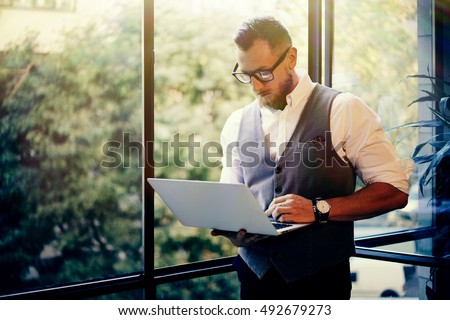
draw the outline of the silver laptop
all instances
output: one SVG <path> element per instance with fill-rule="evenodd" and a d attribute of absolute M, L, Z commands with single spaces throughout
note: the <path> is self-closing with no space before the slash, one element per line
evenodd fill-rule
<path fill-rule="evenodd" d="M 184 180 L 149 178 L 148 181 L 153 188 L 163 201 L 176 217 L 183 225 L 193 227 L 215 229 L 236 232 L 243 228 L 250 233 L 275 236 L 298 229 L 308 224 L 299 224 L 281 223 L 268 218 L 247 186 L 243 184 L 234 184 L 206 181 Z"/>

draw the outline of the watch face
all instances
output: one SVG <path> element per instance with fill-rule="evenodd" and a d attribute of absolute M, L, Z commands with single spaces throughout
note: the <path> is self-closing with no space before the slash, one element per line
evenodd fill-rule
<path fill-rule="evenodd" d="M 326 213 L 330 211 L 330 206 L 327 202 L 323 200 L 319 200 L 316 205 L 318 210 L 322 213 Z"/>

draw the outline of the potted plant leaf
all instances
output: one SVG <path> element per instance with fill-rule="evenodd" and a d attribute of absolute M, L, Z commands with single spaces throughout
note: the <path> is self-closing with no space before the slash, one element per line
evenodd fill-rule
<path fill-rule="evenodd" d="M 425 165 L 424 170 L 420 177 L 419 182 L 420 193 L 424 194 L 424 187 L 436 178 L 435 188 L 433 194 L 435 209 L 435 226 L 437 227 L 433 238 L 433 255 L 439 257 L 450 258 L 450 139 L 450 91 L 445 89 L 450 87 L 450 82 L 429 75 L 419 74 L 406 76 L 412 78 L 426 79 L 430 81 L 433 91 L 421 90 L 425 95 L 411 102 L 408 106 L 421 102 L 430 102 L 431 105 L 426 105 L 428 109 L 433 113 L 435 119 L 427 120 L 422 120 L 397 126 L 391 129 L 396 129 L 409 127 L 426 128 L 435 128 L 435 134 L 426 141 L 419 144 L 415 147 L 411 157 L 417 165 Z M 450 271 L 445 268 L 431 268 L 429 282 L 427 282 L 426 294 L 429 299 L 450 299 L 450 291 L 440 288 L 438 282 L 450 278 Z M 430 281 L 433 283 L 432 287 L 428 286 Z"/>
<path fill-rule="evenodd" d="M 430 183 L 443 166 L 448 166 L 450 155 L 450 91 L 444 89 L 446 85 L 450 87 L 450 82 L 428 75 L 419 74 L 417 75 L 410 75 L 406 78 L 417 78 L 428 79 L 431 83 L 433 91 L 421 90 L 425 95 L 411 102 L 408 106 L 421 102 L 432 102 L 432 106 L 427 106 L 435 116 L 435 119 L 429 120 L 421 120 L 400 125 L 388 130 L 411 127 L 424 128 L 436 128 L 436 134 L 426 141 L 417 145 L 412 153 L 411 159 L 417 164 L 422 164 L 426 166 L 422 175 L 419 181 L 419 187 L 422 194 L 425 186 Z M 435 187 L 440 189 L 444 194 L 448 194 L 448 187 L 450 183 L 450 175 L 446 175 L 440 178 L 441 182 Z M 436 102 L 439 106 L 438 110 L 433 107 Z M 431 151 L 426 151 L 428 146 L 432 146 Z"/>

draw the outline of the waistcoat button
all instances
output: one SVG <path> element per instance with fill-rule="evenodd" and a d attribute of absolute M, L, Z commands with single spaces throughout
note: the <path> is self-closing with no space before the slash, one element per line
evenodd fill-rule
<path fill-rule="evenodd" d="M 281 193 L 282 189 L 282 187 L 281 186 L 277 186 L 275 189 L 275 191 L 277 194 Z"/>
<path fill-rule="evenodd" d="M 280 174 L 282 172 L 282 168 L 280 167 L 276 167 L 275 169 L 275 173 L 278 174 Z"/>

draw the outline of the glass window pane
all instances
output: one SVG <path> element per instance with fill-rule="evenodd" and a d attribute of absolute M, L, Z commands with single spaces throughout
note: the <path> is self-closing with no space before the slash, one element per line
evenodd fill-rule
<path fill-rule="evenodd" d="M 164 300 L 234 300 L 239 299 L 239 295 L 240 285 L 236 273 L 232 272 L 218 275 L 198 278 L 189 280 L 157 285 L 157 299 Z"/>
<path fill-rule="evenodd" d="M 251 87 L 238 82 L 231 73 L 236 61 L 232 37 L 235 31 L 242 22 L 256 15 L 270 14 L 275 16 L 284 22 L 291 31 L 294 43 L 299 50 L 298 67 L 307 68 L 307 1 L 238 0 L 222 1 L 196 0 L 181 1 L 173 0 L 155 0 L 155 155 L 155 173 L 156 177 L 202 180 L 218 180 L 220 175 L 220 132 L 228 116 L 235 110 L 244 106 L 254 99 Z M 236 254 L 236 249 L 221 237 L 211 238 L 209 230 L 203 230 L 181 226 L 162 202 L 155 195 L 155 267 L 159 267 Z"/>
<path fill-rule="evenodd" d="M 335 35 L 333 65 L 333 86 L 338 89 L 354 92 L 365 100 L 380 116 L 385 130 L 405 123 L 431 118 L 425 103 L 408 105 L 419 97 L 419 89 L 432 90 L 429 85 L 406 76 L 417 74 L 426 74 L 428 69 L 432 64 L 432 27 L 431 6 L 428 1 L 403 0 L 401 1 L 373 0 L 358 2 L 344 0 L 335 2 Z M 363 259 L 352 258 L 352 271 L 358 282 L 353 283 L 353 298 L 379 297 L 385 292 L 390 290 L 401 297 L 426 299 L 425 288 L 430 276 L 429 268 L 409 266 L 394 263 Z M 424 166 L 417 166 L 410 178 L 409 202 L 406 207 L 371 219 L 355 222 L 355 237 L 365 236 L 432 225 L 431 184 L 425 188 L 424 194 L 420 193 L 419 180 L 424 171 Z M 409 158 L 416 145 L 429 139 L 432 134 L 431 130 L 403 129 L 387 131 L 387 136 L 393 143 L 400 158 Z M 432 239 L 422 240 L 396 244 L 377 248 L 397 252 L 432 254 Z M 371 273 L 379 275 L 389 275 L 381 279 L 363 276 Z"/>
<path fill-rule="evenodd" d="M 99 1 L 77 0 L 77 10 L 70 13 L 39 10 L 0 9 L 0 129 L 2 138 L 0 142 L 0 293 L 78 281 L 138 271 L 142 269 L 141 254 L 141 193 L 142 177 L 135 150 L 125 149 L 142 142 L 141 33 L 142 1 Z"/>
<path fill-rule="evenodd" d="M 416 79 L 405 79 L 409 75 L 417 74 L 419 69 L 418 52 L 420 48 L 418 30 L 418 16 L 417 1 L 413 0 L 392 1 L 386 0 L 357 1 L 335 1 L 335 35 L 333 65 L 333 87 L 345 91 L 350 91 L 360 96 L 380 115 L 383 127 L 387 129 L 419 119 L 417 105 L 407 106 L 418 97 L 418 84 Z M 417 167 L 410 179 L 410 192 L 409 203 L 406 207 L 372 219 L 356 222 L 356 234 L 361 236 L 417 227 L 427 226 L 431 224 L 431 209 L 429 205 L 430 193 L 420 194 L 418 184 L 420 173 Z M 387 136 L 393 143 L 400 158 L 404 159 L 410 157 L 414 147 L 419 143 L 418 129 L 400 129 L 387 131 Z"/>
<path fill-rule="evenodd" d="M 419 295 L 419 281 L 418 270 L 416 266 L 405 265 L 398 263 L 352 257 L 350 261 L 351 265 L 352 289 L 352 300 L 365 299 L 398 298 L 417 299 Z"/>
<path fill-rule="evenodd" d="M 143 300 L 145 299 L 144 290 L 142 289 L 134 289 L 136 290 L 123 291 L 95 297 L 93 298 L 88 299 L 90 300 Z"/>

